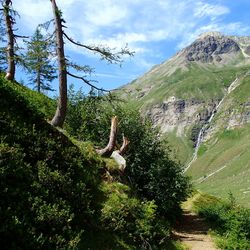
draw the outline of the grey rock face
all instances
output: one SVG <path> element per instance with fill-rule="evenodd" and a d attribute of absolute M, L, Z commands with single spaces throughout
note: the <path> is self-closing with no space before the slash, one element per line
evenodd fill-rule
<path fill-rule="evenodd" d="M 235 53 L 241 50 L 239 46 L 235 41 L 228 37 L 222 36 L 209 36 L 209 35 L 197 40 L 185 49 L 184 52 L 185 56 L 188 61 L 200 61 L 204 63 L 207 63 L 215 61 L 219 62 L 222 60 L 221 55 L 231 53 Z"/>
<path fill-rule="evenodd" d="M 213 100 L 209 103 L 206 103 L 203 101 L 195 99 L 186 100 L 173 98 L 173 100 L 164 101 L 163 103 L 152 106 L 150 110 L 147 113 L 147 115 L 152 121 L 155 126 L 160 126 L 163 133 L 172 131 L 176 129 L 177 133 L 177 136 L 184 136 L 185 130 L 191 127 L 196 123 L 197 127 L 193 134 L 194 134 L 193 139 L 194 143 L 197 139 L 197 134 L 202 126 L 204 124 L 208 121 L 212 114 L 214 107 L 218 104 L 219 100 Z"/>

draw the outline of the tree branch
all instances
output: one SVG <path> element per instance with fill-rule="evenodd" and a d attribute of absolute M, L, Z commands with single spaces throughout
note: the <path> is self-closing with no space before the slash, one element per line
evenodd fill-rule
<path fill-rule="evenodd" d="M 124 155 L 124 154 L 127 150 L 128 146 L 130 142 L 127 137 L 126 138 L 123 134 L 123 143 L 121 147 L 118 151 L 118 152 L 120 155 Z"/>
<path fill-rule="evenodd" d="M 95 45 L 91 46 L 85 45 L 75 41 L 71 38 L 64 32 L 63 31 L 64 36 L 72 43 L 76 45 L 92 51 L 101 55 L 102 59 L 106 60 L 110 63 L 121 63 L 122 61 L 122 60 L 121 56 L 126 54 L 130 56 L 134 56 L 134 52 L 129 51 L 129 50 L 127 47 L 123 48 L 120 52 L 114 53 L 112 53 L 110 48 L 106 47 L 94 46 Z"/>
<path fill-rule="evenodd" d="M 67 74 L 72 77 L 78 79 L 82 80 L 82 81 L 91 87 L 97 90 L 110 93 L 110 90 L 108 90 L 101 88 L 96 87 L 96 86 L 89 81 L 87 80 L 83 77 L 78 76 L 71 73 L 67 71 Z"/>
<path fill-rule="evenodd" d="M 23 36 L 14 34 L 15 37 L 18 38 L 23 38 L 28 39 L 30 37 L 28 36 Z"/>
<path fill-rule="evenodd" d="M 118 130 L 117 125 L 118 127 L 118 120 L 116 116 L 114 117 L 112 117 L 111 124 L 111 126 L 109 140 L 108 144 L 105 148 L 96 150 L 98 154 L 100 154 L 102 156 L 110 157 L 112 154 L 114 150 L 115 146 L 116 139 Z"/>

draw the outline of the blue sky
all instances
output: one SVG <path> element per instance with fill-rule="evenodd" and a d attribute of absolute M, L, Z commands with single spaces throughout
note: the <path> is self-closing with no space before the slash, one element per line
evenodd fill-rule
<path fill-rule="evenodd" d="M 250 0 L 244 0 L 134 0 L 57 0 L 58 7 L 63 11 L 63 16 L 67 23 L 67 33 L 76 40 L 86 44 L 103 44 L 117 49 L 123 47 L 127 44 L 129 48 L 135 52 L 135 56 L 131 58 L 124 58 L 123 66 L 111 65 L 99 60 L 99 57 L 73 45 L 66 44 L 66 54 L 70 56 L 73 60 L 83 65 L 89 65 L 95 68 L 95 73 L 90 77 L 98 81 L 97 86 L 109 89 L 113 89 L 129 82 L 148 71 L 153 65 L 161 63 L 172 56 L 179 50 L 192 42 L 202 33 L 208 31 L 220 31 L 228 35 L 242 35 L 246 36 L 250 35 Z M 51 4 L 49 0 L 13 0 L 14 9 L 17 9 L 21 17 L 17 21 L 20 33 L 24 35 L 32 35 L 37 25 L 52 18 L 51 8 Z M 74 80 L 69 78 L 69 84 L 74 83 L 77 88 L 83 84 Z M 24 78 L 23 74 L 19 74 L 18 78 Z M 55 82 L 53 87 L 57 88 L 57 83 Z"/>

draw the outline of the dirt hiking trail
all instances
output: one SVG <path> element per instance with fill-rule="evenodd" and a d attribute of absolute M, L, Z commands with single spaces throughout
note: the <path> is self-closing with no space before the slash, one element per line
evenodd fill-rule
<path fill-rule="evenodd" d="M 174 233 L 174 236 L 187 246 L 189 250 L 217 250 L 216 246 L 215 245 L 208 233 L 209 228 L 204 221 L 205 220 L 201 218 L 197 215 L 187 210 L 184 210 L 183 217 L 179 225 L 176 226 L 176 229 Z"/>

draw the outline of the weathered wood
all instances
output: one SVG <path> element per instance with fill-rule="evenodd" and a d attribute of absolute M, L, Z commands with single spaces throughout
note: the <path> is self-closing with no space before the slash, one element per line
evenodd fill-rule
<path fill-rule="evenodd" d="M 106 147 L 102 149 L 98 149 L 96 150 L 98 154 L 102 155 L 100 156 L 110 157 L 112 154 L 114 150 L 116 143 L 117 134 L 117 130 L 118 120 L 116 116 L 114 117 L 112 117 L 111 123 L 111 127 L 110 132 L 109 141 Z"/>
<path fill-rule="evenodd" d="M 51 124 L 55 126 L 62 127 L 66 116 L 67 106 L 67 74 L 66 61 L 64 51 L 63 30 L 62 24 L 63 20 L 62 21 L 61 13 L 56 4 L 55 0 L 51 0 L 54 17 L 56 33 L 56 44 L 57 50 L 58 68 L 59 90 L 59 95 L 56 113 L 55 114 L 51 122 Z"/>
<path fill-rule="evenodd" d="M 130 142 L 129 142 L 128 138 L 123 135 L 123 143 L 121 147 L 118 152 L 119 152 L 120 155 L 124 155 L 124 154 L 127 150 L 128 146 Z"/>

